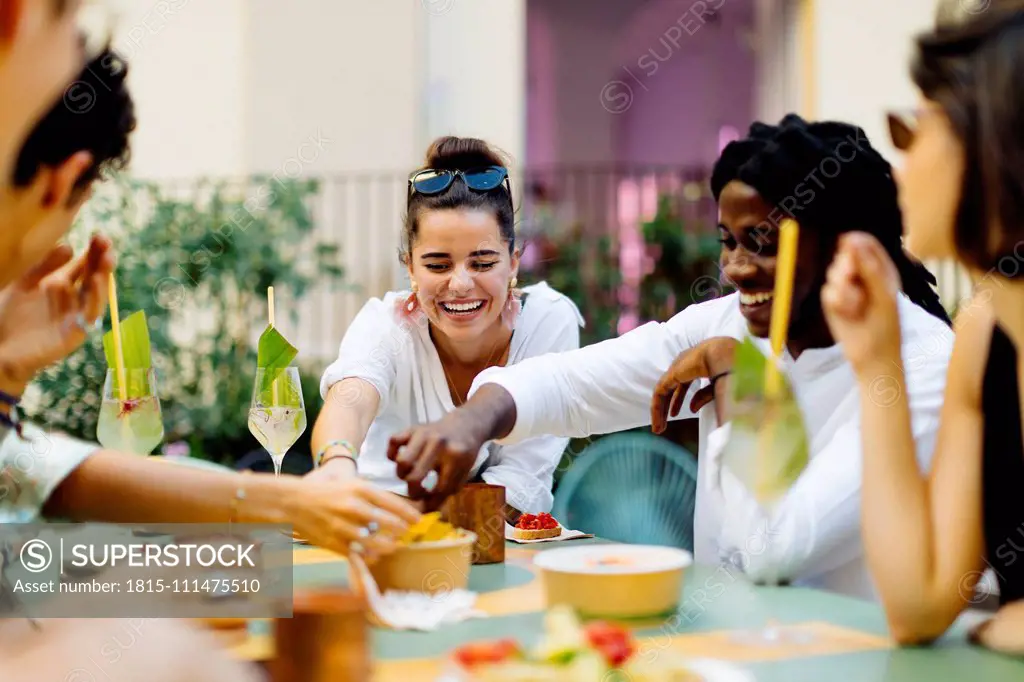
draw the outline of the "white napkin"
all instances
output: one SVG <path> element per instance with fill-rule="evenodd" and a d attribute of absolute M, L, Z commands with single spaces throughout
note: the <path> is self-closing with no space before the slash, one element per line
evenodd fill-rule
<path fill-rule="evenodd" d="M 514 527 L 506 522 L 505 527 L 505 539 L 520 544 L 527 544 L 547 542 L 552 542 L 583 538 L 591 538 L 595 535 L 585 533 L 581 531 L 568 529 L 562 527 L 560 535 L 551 538 L 535 539 L 529 540 L 514 538 Z"/>
<path fill-rule="evenodd" d="M 478 617 L 487 617 L 485 613 L 474 609 L 477 593 L 460 589 L 432 594 L 428 593 L 389 590 L 382 595 L 366 564 L 356 552 L 350 556 L 350 565 L 360 573 L 360 578 L 366 592 L 370 608 L 381 623 L 396 630 L 434 631 L 444 625 Z"/>

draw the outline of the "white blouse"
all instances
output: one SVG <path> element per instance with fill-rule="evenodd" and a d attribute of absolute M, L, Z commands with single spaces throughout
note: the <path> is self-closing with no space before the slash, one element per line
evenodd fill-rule
<path fill-rule="evenodd" d="M 860 533 L 861 449 L 858 386 L 839 346 L 804 351 L 795 361 L 786 351 L 782 362 L 804 416 L 811 450 L 811 463 L 769 517 L 750 492 L 719 462 L 731 425 L 717 426 L 713 403 L 695 415 L 687 412 L 690 396 L 708 381 L 694 382 L 678 418 L 699 417 L 698 483 L 695 513 L 695 560 L 700 563 L 726 565 L 760 580 L 776 572 L 793 582 L 871 598 L 875 591 L 864 562 Z M 487 383 L 496 383 L 508 390 L 516 402 L 517 422 L 503 444 L 542 434 L 581 437 L 596 433 L 608 433 L 650 424 L 650 403 L 655 385 L 678 354 L 714 336 L 747 337 L 747 328 L 735 294 L 686 308 L 665 323 L 648 323 L 622 336 L 569 353 L 534 358 L 510 368 L 489 368 L 476 377 L 471 394 Z M 899 300 L 903 362 L 919 463 L 926 472 L 934 449 L 953 338 L 952 329 L 901 295 Z M 893 399 L 883 377 L 876 387 L 879 400 Z M 770 353 L 768 339 L 754 339 L 765 354 Z"/>
<path fill-rule="evenodd" d="M 406 495 L 408 485 L 397 477 L 395 464 L 386 457 L 390 436 L 409 427 L 436 421 L 455 408 L 440 359 L 430 337 L 427 321 L 423 313 L 404 319 L 397 312 L 411 292 L 393 292 L 367 302 L 350 325 L 340 345 L 338 359 L 327 368 L 321 380 L 321 394 L 325 397 L 333 384 L 349 377 L 361 378 L 375 387 L 381 399 L 378 411 L 360 450 L 357 466 L 359 475 L 386 489 Z M 510 445 L 488 443 L 481 449 L 471 475 L 480 474 L 485 482 L 506 487 L 506 502 L 523 512 L 551 511 L 553 474 L 568 443 L 568 438 L 542 435 Z M 583 318 L 572 301 L 543 282 L 523 289 L 524 303 L 511 340 L 508 365 L 548 353 L 577 349 Z"/>

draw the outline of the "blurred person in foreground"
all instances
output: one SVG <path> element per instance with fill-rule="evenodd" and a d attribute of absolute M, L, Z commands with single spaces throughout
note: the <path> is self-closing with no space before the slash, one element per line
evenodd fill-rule
<path fill-rule="evenodd" d="M 918 467 L 908 396 L 914 395 L 916 378 L 900 350 L 907 341 L 898 321 L 898 276 L 888 255 L 871 234 L 849 234 L 842 241 L 822 297 L 826 314 L 860 385 L 863 420 L 864 540 L 867 558 L 895 638 L 902 643 L 924 643 L 941 636 L 973 599 L 981 573 L 990 568 L 997 579 L 1001 610 L 975 633 L 984 645 L 1024 655 L 1024 562 L 1018 552 L 1024 547 L 1024 439 L 1022 435 L 1021 350 L 1024 344 L 1024 90 L 1024 1 L 993 0 L 984 12 L 940 16 L 939 27 L 916 40 L 911 72 L 921 100 L 914 114 L 889 116 L 894 145 L 906 153 L 898 178 L 910 249 L 921 258 L 955 259 L 968 270 L 975 285 L 973 297 L 961 306 L 931 474 Z M 887 406 L 870 401 L 870 386 L 883 377 L 900 398 Z"/>
<path fill-rule="evenodd" d="M 313 429 L 312 444 L 319 469 L 308 475 L 311 480 L 347 480 L 356 474 L 391 492 L 419 496 L 419 480 L 405 484 L 386 454 L 391 435 L 441 418 L 464 403 L 474 379 L 489 367 L 513 366 L 533 356 L 578 348 L 581 316 L 572 301 L 543 282 L 517 289 L 520 250 L 515 232 L 513 199 L 505 160 L 482 139 L 447 137 L 436 140 L 427 151 L 426 164 L 410 177 L 402 256 L 412 284 L 411 291 L 397 291 L 369 300 L 351 324 L 340 345 L 338 359 L 327 368 L 320 384 L 325 403 Z M 507 446 L 480 443 L 473 452 L 465 474 L 505 488 L 507 517 L 514 521 L 518 514 L 551 511 L 553 474 L 569 439 L 544 435 Z"/>
<path fill-rule="evenodd" d="M 101 448 L 18 423 L 16 405 L 33 375 L 79 348 L 106 305 L 107 279 L 115 264 L 109 240 L 94 236 L 86 253 L 75 259 L 69 246 L 56 244 L 67 232 L 95 182 L 107 171 L 123 167 L 129 159 L 129 137 L 136 124 L 133 103 L 126 86 L 127 64 L 108 50 L 89 63 L 77 77 L 96 97 L 91 107 L 78 111 L 58 103 L 36 127 L 20 152 L 14 176 L 16 183 L 30 188 L 38 177 L 79 157 L 86 162 L 72 175 L 64 203 L 52 204 L 39 197 L 40 205 L 25 213 L 37 221 L 30 252 L 35 259 L 24 276 L 0 292 L 0 431 L 8 431 L 0 447 L 0 522 L 27 522 L 39 517 L 129 523 L 181 523 L 226 522 L 291 524 L 308 541 L 345 553 L 356 540 L 371 556 L 394 548 L 395 538 L 420 515 L 410 504 L 357 479 L 338 485 L 303 483 L 297 478 L 202 471 Z"/>
<path fill-rule="evenodd" d="M 663 431 L 671 411 L 683 418 L 699 418 L 700 441 L 694 536 L 696 562 L 732 566 L 758 581 L 768 577 L 873 598 L 874 594 L 860 546 L 860 421 L 854 377 L 825 321 L 819 300 L 826 269 L 841 234 L 869 226 L 900 265 L 903 292 L 897 299 L 907 354 L 925 342 L 934 351 L 914 366 L 909 398 L 914 417 L 914 435 L 926 464 L 934 441 L 952 335 L 947 316 L 931 286 L 931 275 L 901 251 L 901 219 L 889 164 L 873 149 L 861 128 L 837 122 L 807 122 L 791 114 L 776 125 L 754 123 L 745 138 L 728 144 L 714 166 L 711 184 L 719 208 L 720 262 L 725 277 L 739 290 L 734 294 L 687 307 L 665 323 L 651 322 L 616 338 L 578 350 L 526 360 L 514 367 L 489 369 L 477 377 L 467 405 L 437 422 L 396 436 L 391 444 L 399 475 L 415 485 L 432 469 L 440 469 L 441 494 L 452 493 L 464 479 L 470 454 L 490 438 L 512 443 L 541 434 L 581 437 L 653 424 L 655 432 Z M 767 356 L 780 221 L 788 212 L 801 224 L 788 342 L 781 361 L 802 412 L 810 446 L 810 464 L 770 515 L 719 460 L 731 432 L 723 394 L 738 340 L 750 337 Z M 746 551 L 752 539 L 765 550 Z"/>
<path fill-rule="evenodd" d="M 16 189 L 11 182 L 15 158 L 30 131 L 47 110 L 60 100 L 61 92 L 69 85 L 84 63 L 83 43 L 76 21 L 80 0 L 0 0 L 0 145 L 0 286 L 4 286 L 24 272 L 21 244 L 25 234 L 11 225 L 16 211 L 24 213 L 28 207 L 38 205 L 40 196 L 53 205 L 63 203 L 70 185 L 69 178 L 84 161 L 77 159 L 68 167 L 48 169 L 37 177 L 29 189 Z M 35 225 L 35 221 L 28 221 L 26 228 Z"/>
<path fill-rule="evenodd" d="M 259 682 L 265 678 L 254 665 L 231 659 L 211 633 L 200 630 L 186 620 L 160 619 L 47 619 L 39 622 L 40 630 L 29 629 L 23 619 L 7 619 L 0 627 L 0 664 L 4 682 L 37 682 L 45 680 L 128 682 Z"/>

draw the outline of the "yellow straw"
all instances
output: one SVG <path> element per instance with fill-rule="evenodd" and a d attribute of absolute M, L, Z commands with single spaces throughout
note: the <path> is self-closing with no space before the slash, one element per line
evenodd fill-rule
<path fill-rule="evenodd" d="M 778 398 L 782 385 L 777 363 L 781 357 L 787 341 L 787 334 L 789 325 L 799 232 L 798 224 L 793 219 L 785 219 L 780 228 L 780 240 L 776 263 L 776 274 L 770 330 L 772 357 L 766 366 L 765 386 L 766 398 L 771 399 Z"/>
<path fill-rule="evenodd" d="M 127 388 L 124 363 L 116 287 L 116 280 L 112 271 L 109 276 L 108 286 L 109 290 L 109 307 L 111 315 L 116 370 L 119 387 L 120 401 L 127 402 Z"/>
<path fill-rule="evenodd" d="M 776 262 L 776 273 L 770 329 L 770 340 L 772 355 L 766 364 L 765 379 L 766 414 L 759 432 L 759 451 L 755 495 L 763 503 L 770 503 L 776 491 L 773 484 L 775 469 L 771 464 L 778 399 L 782 391 L 782 382 L 777 363 L 781 357 L 787 341 L 799 231 L 797 223 L 790 218 L 781 223 L 779 246 Z"/>
<path fill-rule="evenodd" d="M 268 306 L 269 324 L 271 328 L 275 327 L 275 311 L 274 288 L 273 286 L 269 286 L 267 291 L 268 301 Z M 277 405 L 278 401 L 278 396 L 276 378 L 272 380 L 272 406 Z"/>

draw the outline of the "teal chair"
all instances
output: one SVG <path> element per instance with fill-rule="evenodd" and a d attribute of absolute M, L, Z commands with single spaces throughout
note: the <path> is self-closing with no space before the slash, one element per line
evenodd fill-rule
<path fill-rule="evenodd" d="M 562 477 L 555 495 L 552 514 L 566 527 L 583 531 L 613 541 L 678 547 L 693 552 L 693 522 L 697 480 L 697 461 L 689 451 L 663 438 L 642 432 L 626 432 L 605 437 L 585 448 Z"/>

